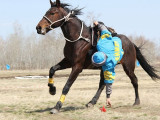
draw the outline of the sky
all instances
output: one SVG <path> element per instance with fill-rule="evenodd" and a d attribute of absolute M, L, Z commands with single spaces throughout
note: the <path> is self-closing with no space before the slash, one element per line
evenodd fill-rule
<path fill-rule="evenodd" d="M 80 19 L 84 21 L 90 21 L 88 17 L 86 16 L 91 15 L 95 17 L 95 20 L 102 21 L 107 25 L 105 26 L 113 27 L 117 32 L 118 33 L 128 35 L 126 36 L 133 35 L 139 36 L 142 35 L 146 37 L 146 38 L 156 42 L 159 46 L 160 44 L 160 0 L 64 0 L 60 2 L 68 3 L 73 6 L 71 8 L 79 7 L 80 8 L 84 8 L 83 11 L 83 15 L 79 16 Z M 33 32 L 37 33 L 36 32 L 36 26 L 46 12 L 50 7 L 50 5 L 49 0 L 0 0 L 0 32 L 0 36 L 5 39 L 9 34 L 13 33 L 13 23 L 17 23 L 21 25 L 25 34 L 28 35 Z"/>

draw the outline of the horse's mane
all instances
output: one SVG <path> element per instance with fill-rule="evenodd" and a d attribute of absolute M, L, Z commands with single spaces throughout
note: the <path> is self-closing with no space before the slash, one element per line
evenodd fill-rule
<path fill-rule="evenodd" d="M 69 8 L 71 5 L 67 3 L 61 3 L 61 7 L 65 9 L 67 12 L 74 11 L 73 15 L 72 16 L 82 15 L 82 9 L 84 8 L 79 8 L 77 7 L 73 9 Z M 53 6 L 51 7 L 56 7 L 56 3 L 55 3 L 51 5 Z"/>
<path fill-rule="evenodd" d="M 69 8 L 70 6 L 71 8 L 71 5 L 67 3 L 61 3 L 61 7 L 66 11 L 69 13 L 69 12 L 73 11 L 73 14 L 70 16 L 75 17 L 76 17 L 76 19 L 83 22 L 85 26 L 87 26 L 84 21 L 79 19 L 77 16 L 78 15 L 82 15 L 83 14 L 82 9 L 85 9 L 83 8 L 79 8 L 77 7 L 73 9 Z M 57 7 L 56 2 L 54 2 L 51 7 Z"/>
<path fill-rule="evenodd" d="M 70 6 L 71 8 L 71 5 L 67 3 L 61 3 L 61 7 L 69 13 L 70 11 L 74 11 L 72 15 L 72 17 L 76 17 L 79 21 L 83 21 L 81 20 L 76 16 L 78 15 L 82 15 L 83 14 L 82 9 L 84 8 L 79 8 L 77 7 L 73 9 L 69 8 Z M 115 36 L 117 35 L 117 34 L 113 28 L 109 27 L 107 27 L 109 31 L 113 34 L 115 33 L 114 37 Z M 88 27 L 90 32 L 91 32 L 91 34 L 93 29 L 94 31 L 96 30 L 91 28 L 93 27 L 90 26 Z M 95 40 L 97 40 L 98 36 L 95 32 L 94 36 Z M 56 1 L 54 4 L 53 3 L 51 7 L 56 7 Z M 85 24 L 84 20 L 83 23 Z"/>

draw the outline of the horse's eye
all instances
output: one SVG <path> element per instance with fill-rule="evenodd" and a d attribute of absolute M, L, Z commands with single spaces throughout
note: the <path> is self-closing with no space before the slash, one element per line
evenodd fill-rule
<path fill-rule="evenodd" d="M 51 13 L 49 14 L 54 15 L 56 13 Z"/>

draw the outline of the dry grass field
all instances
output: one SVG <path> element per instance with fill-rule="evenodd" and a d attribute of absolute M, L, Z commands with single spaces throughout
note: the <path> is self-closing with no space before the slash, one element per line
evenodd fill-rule
<path fill-rule="evenodd" d="M 94 95 L 98 87 L 99 81 L 99 71 L 95 70 L 84 70 L 77 79 L 73 85 L 60 112 L 56 115 L 52 115 L 49 113 L 51 109 L 56 103 L 59 99 L 61 94 L 62 89 L 67 79 L 71 69 L 56 72 L 55 80 L 55 84 L 57 88 L 57 93 L 55 96 L 51 96 L 48 92 L 47 79 L 15 79 L 14 76 L 39 75 L 48 75 L 48 70 L 18 71 L 0 71 L 0 120 L 160 120 L 160 82 L 155 82 L 140 68 L 136 68 L 136 74 L 138 78 L 139 82 L 139 92 L 140 96 L 141 104 L 140 106 L 131 106 L 134 102 L 135 97 L 133 88 L 128 77 L 127 77 L 120 66 L 116 70 L 116 77 L 115 82 L 113 85 L 113 92 L 111 96 L 112 108 L 107 108 L 107 112 L 102 112 L 98 109 L 105 105 L 105 89 L 103 92 L 97 104 L 92 108 L 86 109 L 85 104 L 89 102 Z"/>

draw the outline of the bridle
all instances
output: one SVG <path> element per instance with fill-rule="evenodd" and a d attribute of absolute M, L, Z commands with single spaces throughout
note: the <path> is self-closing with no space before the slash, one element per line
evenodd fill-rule
<path fill-rule="evenodd" d="M 56 23 L 64 20 L 64 21 L 60 26 L 60 27 L 64 25 L 63 24 L 71 19 L 71 18 L 68 17 L 72 16 L 70 15 L 74 13 L 74 11 L 70 11 L 72 12 L 69 12 L 67 16 L 65 16 L 62 18 L 56 21 L 52 22 L 47 16 L 43 16 L 43 18 L 44 18 L 50 22 L 52 24 L 49 25 L 49 29 L 51 29 L 51 30 L 55 28 L 52 28 L 52 25 Z"/>
<path fill-rule="evenodd" d="M 74 11 L 70 11 L 72 12 L 69 12 L 67 16 L 65 16 L 62 18 L 56 21 L 52 22 L 47 16 L 43 16 L 43 18 L 44 18 L 50 22 L 52 24 L 49 25 L 49 29 L 53 30 L 55 28 L 52 28 L 53 24 L 55 24 L 56 23 L 64 20 L 64 21 L 60 26 L 60 27 L 64 25 L 64 23 L 70 20 L 71 19 L 73 19 L 69 17 L 74 13 Z M 82 25 L 79 37 L 77 37 L 79 38 L 75 40 L 71 40 L 67 38 L 64 36 L 65 40 L 69 42 L 73 42 L 72 43 L 77 41 L 81 39 L 86 40 L 84 41 L 90 42 L 90 39 L 83 37 L 82 34 L 84 26 L 83 22 L 82 21 Z"/>

